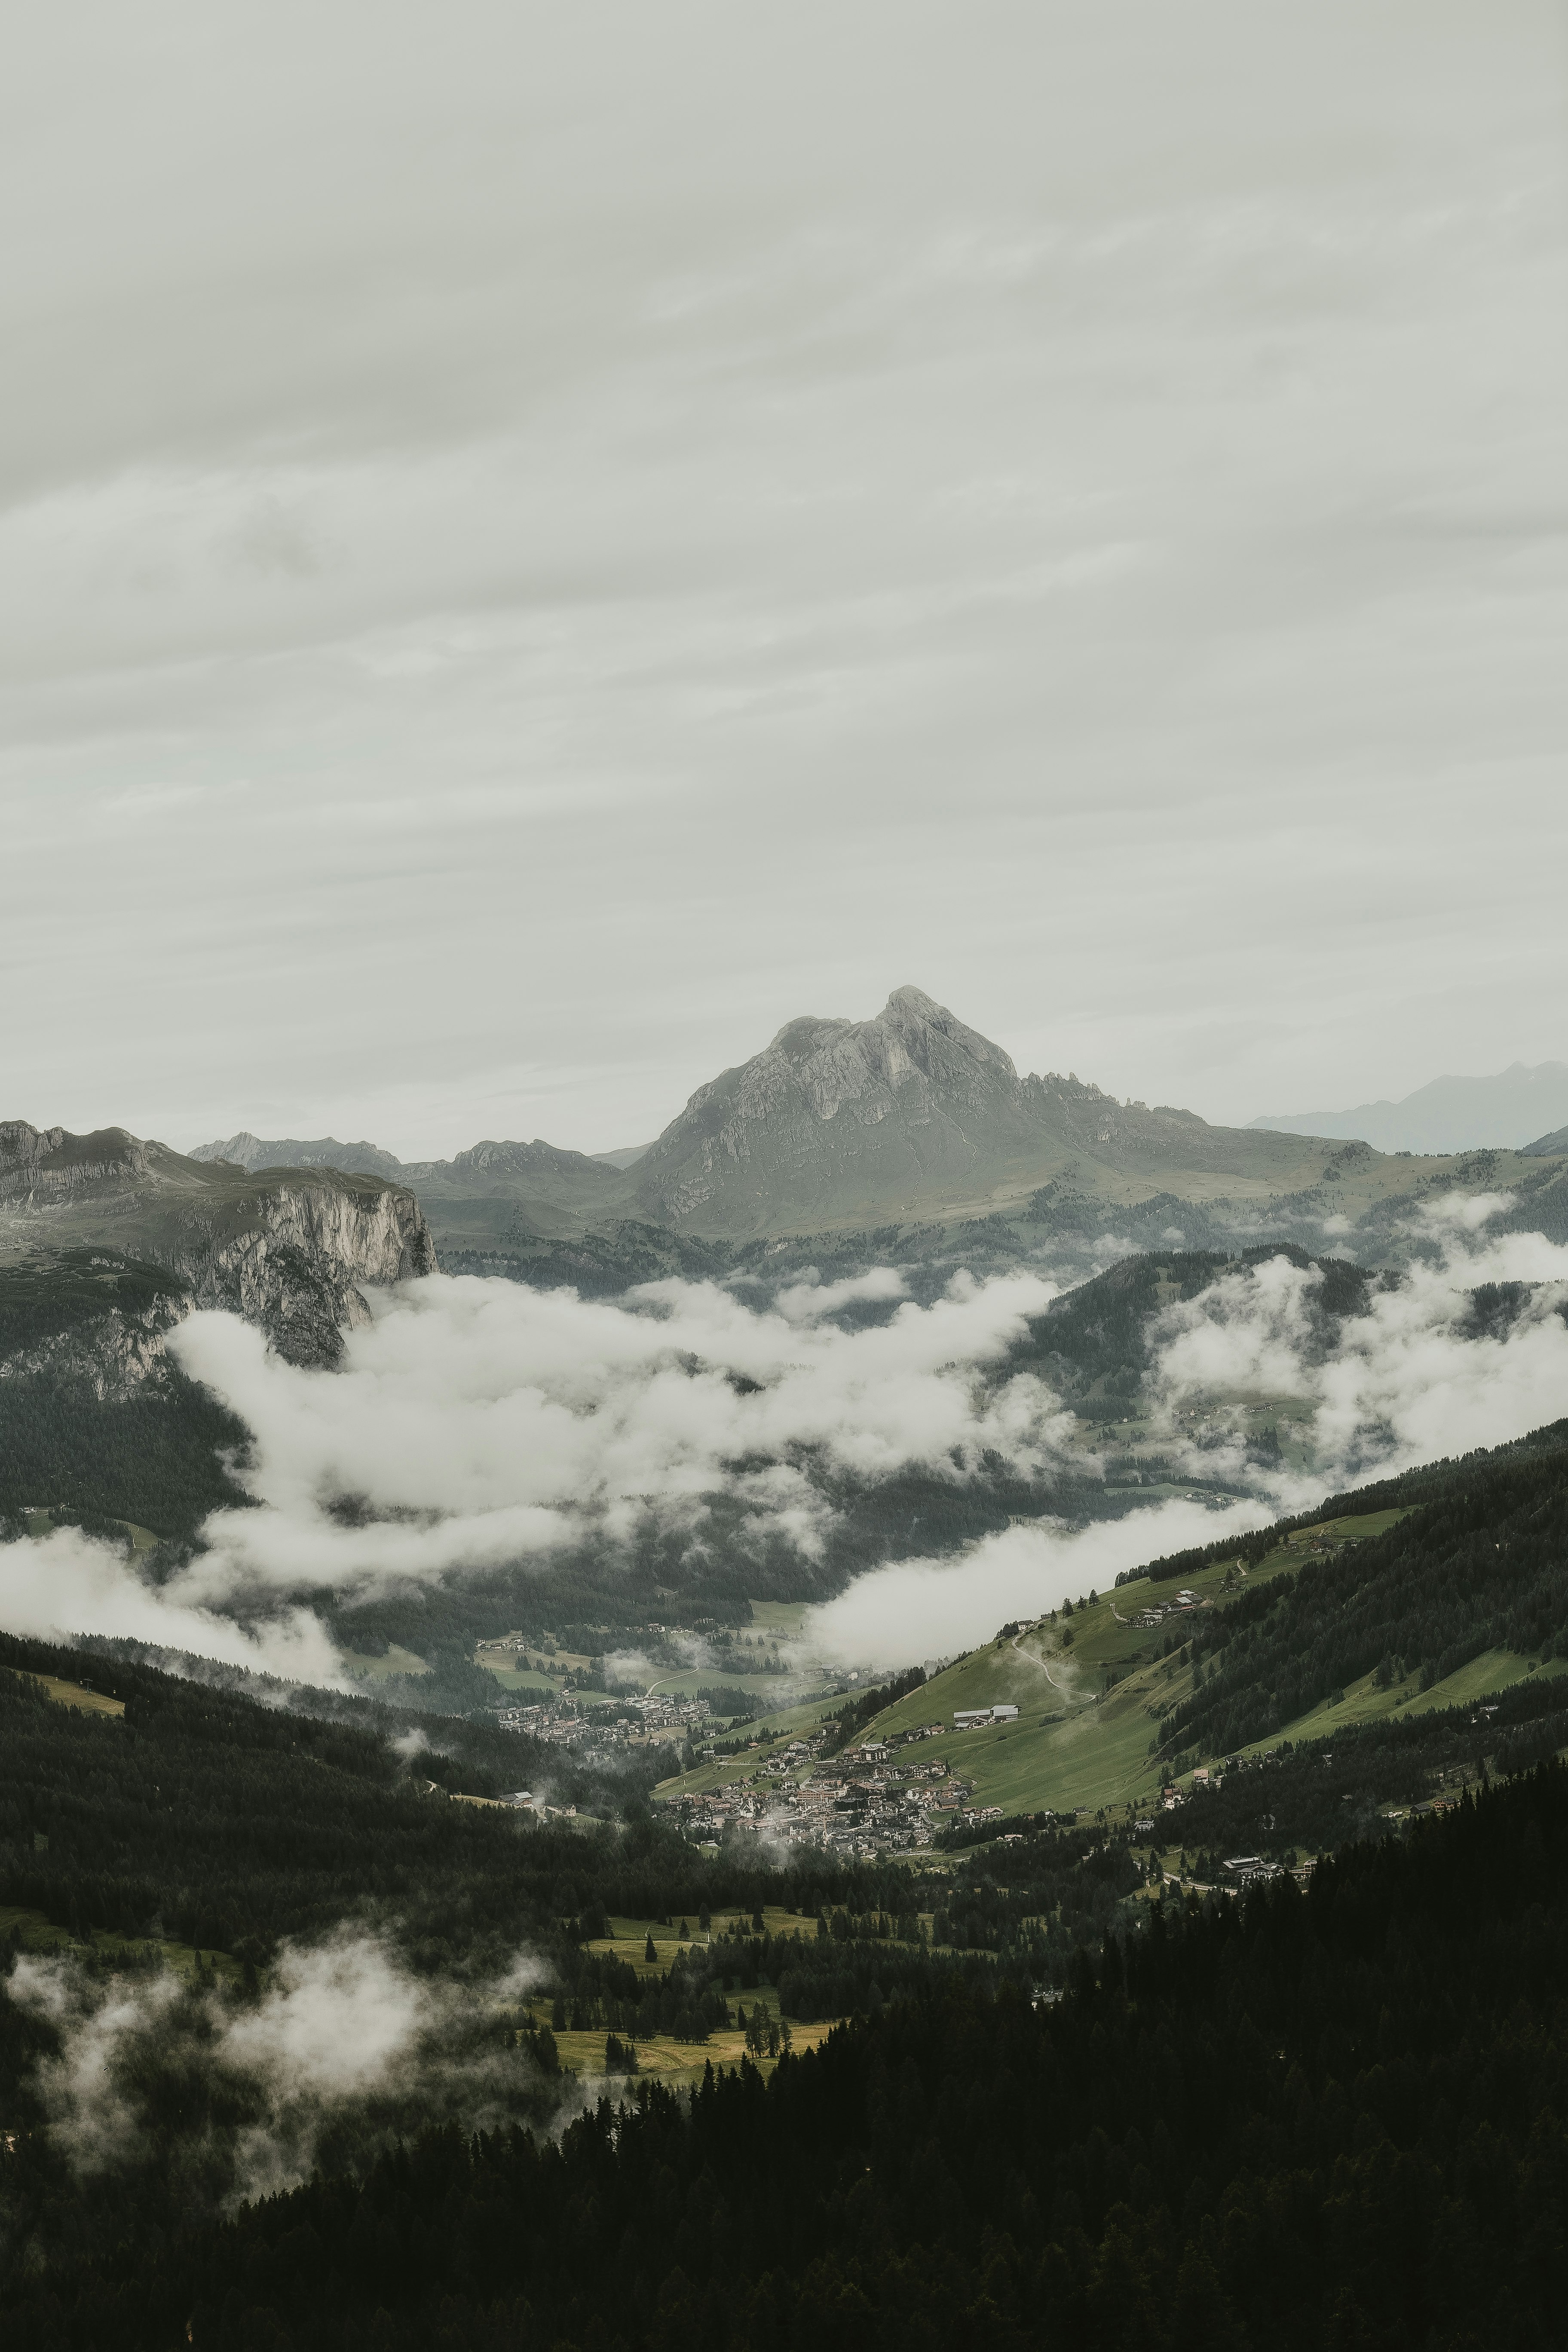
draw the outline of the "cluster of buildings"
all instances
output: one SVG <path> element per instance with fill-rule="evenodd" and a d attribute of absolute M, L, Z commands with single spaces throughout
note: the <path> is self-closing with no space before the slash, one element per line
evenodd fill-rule
<path fill-rule="evenodd" d="M 575 1746 L 588 1741 L 598 1750 L 630 1745 L 634 1739 L 700 1735 L 708 1727 L 710 1710 L 708 1701 L 684 1697 L 626 1698 L 616 1702 L 616 1718 L 606 1718 L 601 1698 L 591 1720 L 584 1710 L 584 1699 L 565 1691 L 550 1700 L 526 1705 L 500 1705 L 495 1711 L 500 1727 L 556 1744 Z"/>
<path fill-rule="evenodd" d="M 552 1700 L 521 1706 L 502 1706 L 496 1709 L 500 1728 L 524 1734 L 553 1744 L 569 1745 L 583 1736 L 587 1727 L 571 1695 L 563 1694 Z"/>
<path fill-rule="evenodd" d="M 941 1759 L 923 1764 L 906 1751 L 944 1729 L 932 1723 L 888 1742 L 871 1740 L 830 1758 L 821 1758 L 827 1734 L 820 1730 L 773 1751 L 748 1775 L 709 1793 L 676 1796 L 665 1801 L 689 1835 L 715 1838 L 732 1826 L 755 1827 L 786 1845 L 807 1845 L 836 1853 L 866 1857 L 927 1847 L 942 1821 L 986 1822 L 1003 1818 L 1000 1807 L 972 1807 L 973 1788 Z M 793 1776 L 808 1764 L 814 1768 L 806 1780 Z"/>
<path fill-rule="evenodd" d="M 1182 1590 L 1171 1601 L 1150 1606 L 1131 1621 L 1142 1629 L 1154 1630 L 1173 1617 L 1184 1615 L 1198 1608 L 1207 1605 L 1199 1595 L 1189 1590 Z"/>

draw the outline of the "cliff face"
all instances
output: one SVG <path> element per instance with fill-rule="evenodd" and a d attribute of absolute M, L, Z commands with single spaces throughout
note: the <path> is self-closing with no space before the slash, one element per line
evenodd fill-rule
<path fill-rule="evenodd" d="M 110 1319 L 123 1328 L 120 1341 L 100 1334 L 111 1363 L 107 1377 L 134 1381 L 142 1355 L 156 1356 L 167 1324 L 198 1307 L 227 1307 L 260 1326 L 281 1353 L 300 1363 L 331 1364 L 341 1356 L 343 1330 L 367 1319 L 361 1286 L 382 1286 L 436 1270 L 436 1251 L 417 1200 L 410 1191 L 368 1176 L 324 1169 L 252 1176 L 231 1165 L 196 1162 L 116 1129 L 84 1138 L 8 1121 L 0 1126 L 0 1265 L 74 1261 L 100 1244 L 120 1259 L 163 1268 L 178 1286 L 143 1333 L 119 1312 Z M 89 1343 L 79 1322 L 69 1341 L 73 1354 Z"/>
<path fill-rule="evenodd" d="M 153 1254 L 187 1284 L 193 1305 L 226 1307 L 264 1328 L 279 1351 L 296 1362 L 331 1363 L 342 1354 L 342 1331 L 368 1320 L 369 1311 L 359 1286 L 379 1286 L 437 1270 L 435 1248 L 416 1196 L 402 1189 L 324 1170 L 318 1174 L 250 1181 L 215 1214 L 204 1202 L 181 1203 L 174 1227 L 157 1237 Z"/>

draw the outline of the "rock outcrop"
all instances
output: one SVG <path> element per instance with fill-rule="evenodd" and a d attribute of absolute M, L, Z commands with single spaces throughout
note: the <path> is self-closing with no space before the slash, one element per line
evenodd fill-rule
<path fill-rule="evenodd" d="M 423 1212 L 413 1192 L 374 1177 L 324 1168 L 252 1176 L 224 1161 L 198 1162 L 113 1128 L 85 1138 L 9 1121 L 0 1126 L 0 1265 L 77 1258 L 98 1244 L 122 1260 L 163 1268 L 177 1286 L 155 1312 L 168 1322 L 197 1307 L 224 1307 L 260 1325 L 281 1353 L 300 1363 L 331 1364 L 342 1352 L 342 1332 L 369 1316 L 363 1290 L 436 1270 L 436 1252 Z M 132 1378 L 141 1339 L 126 1326 L 124 1377 Z M 162 1334 L 150 1328 L 142 1337 L 154 1355 Z M 72 1348 L 86 1344 L 80 1322 L 73 1324 Z"/>

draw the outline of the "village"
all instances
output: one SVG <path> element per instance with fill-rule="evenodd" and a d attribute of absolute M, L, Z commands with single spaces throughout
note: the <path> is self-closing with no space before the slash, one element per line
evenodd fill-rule
<path fill-rule="evenodd" d="M 925 1741 L 942 1736 L 947 1727 L 933 1721 L 887 1741 L 870 1740 L 829 1756 L 827 1727 L 805 1733 L 769 1752 L 750 1772 L 706 1792 L 679 1794 L 664 1801 L 667 1811 L 697 1841 L 712 1841 L 735 1826 L 757 1829 L 785 1846 L 808 1846 L 847 1856 L 867 1858 L 931 1847 L 935 1831 L 945 1823 L 1001 1821 L 1002 1808 L 972 1806 L 973 1786 L 941 1758 L 924 1762 L 916 1752 Z M 953 1727 L 1016 1717 L 1016 1708 L 966 1711 L 963 1723 L 955 1715 Z"/>

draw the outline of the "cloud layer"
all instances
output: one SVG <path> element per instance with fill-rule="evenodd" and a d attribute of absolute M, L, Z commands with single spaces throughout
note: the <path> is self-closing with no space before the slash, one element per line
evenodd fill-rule
<path fill-rule="evenodd" d="M 1426 1234 L 1434 1252 L 1339 1328 L 1338 1343 L 1325 1354 L 1312 1305 L 1324 1277 L 1281 1256 L 1225 1275 L 1194 1300 L 1168 1308 L 1152 1329 L 1153 1362 L 1145 1384 L 1155 1432 L 1179 1476 L 1229 1480 L 1253 1493 L 1225 1508 L 1173 1499 L 1078 1533 L 1055 1526 L 1015 1527 L 955 1558 L 906 1560 L 869 1573 L 811 1615 L 805 1643 L 817 1654 L 903 1664 L 969 1645 L 1011 1617 L 1034 1615 L 1149 1559 L 1315 1505 L 1323 1496 L 1385 1472 L 1511 1440 L 1568 1414 L 1568 1250 L 1533 1234 L 1484 1238 L 1486 1218 L 1505 1203 L 1499 1199 L 1445 1202 L 1429 1213 Z M 1248 1456 L 1249 1404 L 1289 1399 L 1305 1405 L 1313 1460 L 1310 1470 L 1266 1471 Z M 1526 1286 L 1490 1329 L 1478 1318 L 1475 1292 L 1483 1285 Z M 1202 1409 L 1205 1438 L 1194 1444 L 1181 1416 Z"/>
<path fill-rule="evenodd" d="M 710 1496 L 727 1495 L 753 1532 L 784 1537 L 807 1557 L 818 1553 L 829 1509 L 802 1458 L 871 1481 L 914 1464 L 963 1477 L 989 1452 L 1025 1471 L 1050 1464 L 1071 1425 L 1056 1397 L 1032 1374 L 990 1382 L 985 1376 L 1053 1295 L 1053 1286 L 1025 1273 L 977 1284 L 963 1276 L 930 1307 L 904 1301 L 883 1325 L 848 1331 L 829 1318 L 854 1297 L 897 1298 L 900 1279 L 886 1268 L 854 1285 L 793 1286 L 774 1308 L 753 1309 L 720 1286 L 666 1281 L 610 1304 L 494 1281 L 432 1276 L 379 1299 L 372 1326 L 350 1335 L 341 1371 L 303 1372 L 268 1353 L 257 1331 L 230 1316 L 194 1316 L 170 1342 L 186 1370 L 222 1395 L 255 1433 L 254 1466 L 243 1475 L 259 1507 L 216 1514 L 205 1526 L 208 1549 L 175 1589 L 201 1603 L 312 1583 L 350 1594 L 556 1552 L 585 1541 L 622 1544 L 645 1524 L 699 1526 Z M 333 1508 L 347 1500 L 375 1511 L 370 1524 L 348 1525 Z"/>
<path fill-rule="evenodd" d="M 300 1595 L 328 1587 L 340 1601 L 590 1549 L 602 1563 L 652 1526 L 731 1546 L 784 1541 L 807 1561 L 821 1557 L 834 1514 L 822 1473 L 874 1483 L 913 1466 L 963 1482 L 997 1459 L 1015 1473 L 1098 1472 L 1099 1459 L 1072 1451 L 1073 1417 L 1037 1376 L 1007 1373 L 1007 1351 L 1054 1293 L 1032 1274 L 954 1283 L 932 1306 L 901 1299 L 900 1276 L 885 1267 L 851 1285 L 796 1284 L 763 1309 L 716 1286 L 666 1281 L 610 1303 L 495 1281 L 433 1276 L 382 1297 L 334 1374 L 290 1367 L 237 1318 L 194 1316 L 170 1342 L 187 1371 L 220 1393 L 253 1431 L 252 1508 L 216 1513 L 191 1566 L 153 1589 L 115 1553 L 71 1530 L 0 1549 L 0 1618 L 17 1632 L 118 1633 L 317 1683 L 337 1678 L 337 1653 Z M 1049 1521 L 1014 1527 L 954 1557 L 909 1559 L 872 1572 L 813 1615 L 805 1647 L 815 1657 L 899 1663 L 950 1651 L 1157 1554 L 1293 1509 L 1385 1470 L 1505 1441 L 1568 1413 L 1568 1251 L 1537 1234 L 1486 1235 L 1500 1200 L 1440 1203 L 1426 1214 L 1424 1255 L 1336 1327 L 1318 1312 L 1323 1276 L 1282 1256 L 1232 1270 L 1155 1322 L 1144 1398 L 1153 1441 L 1179 1479 L 1218 1480 L 1243 1492 L 1227 1514 L 1174 1497 L 1078 1532 Z M 1283 1401 L 1308 1441 L 1305 1465 L 1262 1466 L 1251 1440 Z M 887 1310 L 880 1324 L 845 1329 L 834 1315 L 870 1298 Z"/>

